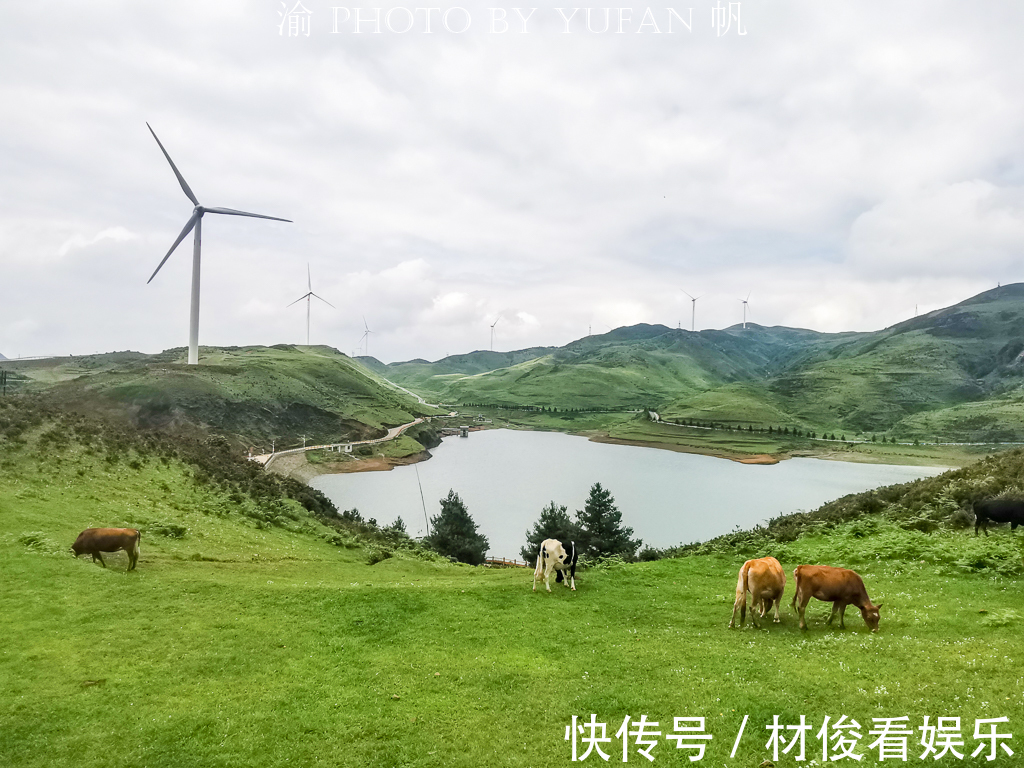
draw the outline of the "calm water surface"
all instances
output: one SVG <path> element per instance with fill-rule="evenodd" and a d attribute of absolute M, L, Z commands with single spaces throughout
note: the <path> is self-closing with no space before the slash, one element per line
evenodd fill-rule
<path fill-rule="evenodd" d="M 489 538 L 491 557 L 519 558 L 526 535 L 550 500 L 569 507 L 570 516 L 583 507 L 591 486 L 598 481 L 611 492 L 624 520 L 644 542 L 657 548 L 704 540 L 739 528 L 748 528 L 782 514 L 811 510 L 842 495 L 941 473 L 941 468 L 862 464 L 812 459 L 791 459 L 775 465 L 744 465 L 728 460 L 651 448 L 595 443 L 581 437 L 557 433 L 504 430 L 473 432 L 469 438 L 447 437 L 429 461 L 389 471 L 317 476 L 309 484 L 327 494 L 340 510 L 357 508 L 364 518 L 375 518 L 382 526 L 401 516 L 411 536 L 426 534 L 424 509 L 417 480 L 417 471 L 429 516 L 438 515 L 441 500 L 453 488 L 464 500 L 480 531 Z"/>

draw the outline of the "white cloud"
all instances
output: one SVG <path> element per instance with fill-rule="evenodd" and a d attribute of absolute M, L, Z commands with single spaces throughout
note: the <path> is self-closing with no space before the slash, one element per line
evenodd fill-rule
<path fill-rule="evenodd" d="M 986 276 L 1004 279 L 1015 277 L 1024 248 L 1024 187 L 997 187 L 990 182 L 978 179 L 946 185 L 929 187 L 886 199 L 857 218 L 850 231 L 850 263 L 859 270 L 879 276 L 934 275 Z"/>
<path fill-rule="evenodd" d="M 90 237 L 81 234 L 77 234 L 66 240 L 57 251 L 58 256 L 62 258 L 73 250 L 85 248 L 96 244 L 104 240 L 110 240 L 116 242 L 123 242 L 138 239 L 137 235 L 123 227 L 117 226 L 105 229 Z"/>
<path fill-rule="evenodd" d="M 744 2 L 745 37 L 716 38 L 696 7 L 692 34 L 565 35 L 553 9 L 539 8 L 529 35 L 489 35 L 483 22 L 465 35 L 331 35 L 323 25 L 301 40 L 278 35 L 276 8 L 251 2 L 144 4 L 113 0 L 98 7 L 62 0 L 42 8 L 25 3 L 6 10 L 0 34 L 0 68 L 19 74 L 0 83 L 5 112 L 0 135 L 8 194 L 0 214 L 0 344 L 9 345 L 18 318 L 49 319 L 18 333 L 18 346 L 40 350 L 157 349 L 186 343 L 190 261 L 186 243 L 148 287 L 145 281 L 187 219 L 190 207 L 144 124 L 148 119 L 202 202 L 292 218 L 295 224 L 205 217 L 201 342 L 231 344 L 301 341 L 305 334 L 303 313 L 285 306 L 306 291 L 305 264 L 311 264 L 314 290 L 338 308 L 313 310 L 311 338 L 351 352 L 366 319 L 374 329 L 373 349 L 385 359 L 434 357 L 489 345 L 489 324 L 501 312 L 502 345 L 558 345 L 608 325 L 638 322 L 687 323 L 690 306 L 678 289 L 699 293 L 698 327 L 730 325 L 741 320 L 737 299 L 750 289 L 754 320 L 830 329 L 881 327 L 930 302 L 961 300 L 981 287 L 1024 278 L 1019 263 L 1024 165 L 1024 60 L 1018 54 L 1024 7 L 1013 0 L 994 0 L 974 14 L 953 0 Z"/>

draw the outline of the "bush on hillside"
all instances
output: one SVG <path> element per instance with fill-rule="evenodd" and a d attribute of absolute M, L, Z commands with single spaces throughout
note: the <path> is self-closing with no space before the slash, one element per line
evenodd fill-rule
<path fill-rule="evenodd" d="M 937 476 L 849 495 L 823 505 L 812 512 L 783 515 L 751 530 L 729 533 L 706 542 L 683 545 L 666 550 L 670 557 L 713 552 L 732 552 L 746 548 L 756 549 L 795 541 L 802 536 L 835 529 L 843 524 L 875 518 L 893 522 L 902 529 L 926 533 L 942 529 L 960 530 L 975 523 L 971 506 L 975 501 L 990 497 L 1024 498 L 1024 449 L 1015 449 L 990 456 L 960 469 L 948 471 Z M 870 529 L 861 525 L 850 530 L 871 534 Z"/>
<path fill-rule="evenodd" d="M 138 428 L 122 415 L 79 414 L 68 409 L 48 395 L 20 395 L 16 398 L 0 399 L 0 444 L 6 443 L 13 448 L 24 446 L 29 435 L 38 432 L 34 437 L 34 446 L 40 458 L 46 456 L 53 460 L 77 443 L 111 463 L 126 461 L 129 468 L 137 470 L 152 459 L 166 463 L 175 459 L 189 466 L 196 481 L 221 490 L 236 504 L 239 511 L 266 522 L 282 524 L 286 518 L 295 519 L 295 514 L 282 500 L 293 499 L 308 511 L 322 518 L 332 518 L 337 511 L 333 503 L 322 493 L 297 480 L 268 473 L 258 464 L 249 460 L 223 436 L 209 434 L 192 429 L 161 431 Z M 253 506 L 243 504 L 244 496 L 252 500 Z"/>

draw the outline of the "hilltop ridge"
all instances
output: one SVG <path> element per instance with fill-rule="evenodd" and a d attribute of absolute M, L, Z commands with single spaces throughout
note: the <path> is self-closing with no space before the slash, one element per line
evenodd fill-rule
<path fill-rule="evenodd" d="M 419 360 L 382 365 L 377 369 L 391 380 L 452 406 L 472 404 L 570 411 L 651 407 L 668 420 L 714 422 L 732 426 L 849 431 L 859 435 L 896 435 L 962 441 L 1024 440 L 1024 283 L 991 289 L 963 301 L 877 331 L 832 333 L 752 323 L 696 332 L 645 323 L 577 339 L 561 347 L 539 347 L 503 353 L 478 351 L 429 363 Z"/>
<path fill-rule="evenodd" d="M 203 347 L 200 366 L 185 365 L 185 348 L 170 349 L 155 355 L 127 352 L 31 361 L 5 361 L 4 367 L 18 392 L 46 392 L 50 400 L 79 411 L 119 411 L 141 426 L 171 429 L 183 426 L 197 427 L 225 435 L 244 445 L 290 444 L 304 436 L 313 443 L 338 442 L 382 437 L 387 429 L 436 412 L 334 348 L 323 346 L 278 345 L 271 347 Z"/>

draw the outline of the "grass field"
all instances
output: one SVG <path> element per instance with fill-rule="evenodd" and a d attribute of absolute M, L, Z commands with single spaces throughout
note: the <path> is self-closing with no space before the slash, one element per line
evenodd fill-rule
<path fill-rule="evenodd" d="M 808 718 L 807 763 L 781 758 L 777 766 L 808 764 L 822 749 L 814 736 L 825 717 L 851 716 L 861 724 L 863 764 L 875 764 L 871 718 L 909 716 L 915 730 L 925 717 L 961 717 L 968 759 L 943 758 L 937 765 L 987 765 L 980 755 L 972 761 L 974 718 L 1010 717 L 1003 730 L 1016 735 L 1024 718 L 1024 673 L 1019 671 L 1024 605 L 1020 587 L 1021 547 L 1006 529 L 984 538 L 946 529 L 927 535 L 883 522 L 857 521 L 760 552 L 750 549 L 581 571 L 578 592 L 532 593 L 530 571 L 461 567 L 400 552 L 373 565 L 357 540 L 337 536 L 292 502 L 279 502 L 274 517 L 214 484 L 200 484 L 183 465 L 129 454 L 110 462 L 75 446 L 56 454 L 38 451 L 30 438 L 23 449 L 8 445 L 0 462 L 0 615 L 0 765 L 9 766 L 481 766 L 544 766 L 571 762 L 564 731 L 574 715 L 607 723 L 611 762 L 622 760 L 621 742 L 614 736 L 625 716 L 659 721 L 656 763 L 689 765 L 688 753 L 666 739 L 674 717 L 703 716 L 712 739 L 701 765 L 758 766 L 767 756 L 765 727 L 776 714 L 785 725 Z M 747 556 L 779 556 L 788 574 L 799 562 L 826 562 L 858 568 L 874 601 L 883 601 L 881 631 L 870 635 L 854 608 L 847 612 L 847 630 L 824 627 L 828 606 L 817 602 L 808 609 L 809 631 L 801 632 L 787 602 L 781 625 L 728 631 L 737 568 Z M 81 528 L 130 525 L 144 530 L 138 570 L 126 573 L 123 553 L 107 556 L 108 569 L 66 551 Z M 750 718 L 734 760 L 728 756 L 744 715 Z M 911 740 L 911 762 L 922 750 L 916 729 Z M 629 762 L 648 764 L 630 743 Z M 1024 751 L 1024 731 L 1010 745 Z"/>

